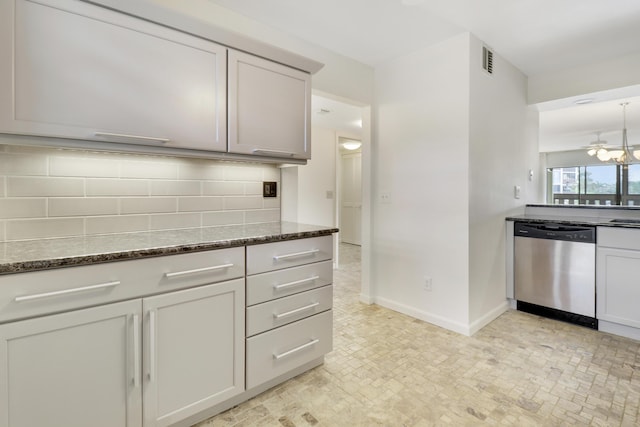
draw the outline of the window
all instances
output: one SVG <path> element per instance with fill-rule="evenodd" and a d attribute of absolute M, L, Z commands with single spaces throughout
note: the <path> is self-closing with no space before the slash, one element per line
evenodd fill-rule
<path fill-rule="evenodd" d="M 633 205 L 640 206 L 640 164 L 623 165 L 609 164 L 596 165 L 556 168 L 548 169 L 548 202 L 556 204 L 616 205 Z"/>
<path fill-rule="evenodd" d="M 628 166 L 628 183 L 627 187 L 629 195 L 640 195 L 640 164 L 633 164 Z"/>

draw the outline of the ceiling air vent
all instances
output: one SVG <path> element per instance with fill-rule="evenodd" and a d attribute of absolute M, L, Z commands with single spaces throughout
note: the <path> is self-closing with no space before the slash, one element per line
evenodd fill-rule
<path fill-rule="evenodd" d="M 483 46 L 482 51 L 483 65 L 483 69 L 489 73 L 490 74 L 494 73 L 493 72 L 493 53 L 490 49 L 485 46 Z"/>

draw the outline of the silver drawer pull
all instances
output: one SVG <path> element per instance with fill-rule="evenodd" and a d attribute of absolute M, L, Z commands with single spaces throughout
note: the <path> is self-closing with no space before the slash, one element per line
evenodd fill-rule
<path fill-rule="evenodd" d="M 302 307 L 286 312 L 278 314 L 274 313 L 274 317 L 275 319 L 279 319 L 285 317 L 316 307 L 321 303 L 317 302 L 316 302 L 303 307 Z"/>
<path fill-rule="evenodd" d="M 252 152 L 256 154 L 269 154 L 281 156 L 293 157 L 296 153 L 290 152 L 277 150 L 261 149 L 253 149 Z"/>
<path fill-rule="evenodd" d="M 232 263 L 225 264 L 214 266 L 182 271 L 170 273 L 165 273 L 165 278 L 171 278 L 186 275 L 198 273 L 223 269 L 232 267 L 235 265 Z"/>
<path fill-rule="evenodd" d="M 273 355 L 274 359 L 278 360 L 282 358 L 286 357 L 297 352 L 314 345 L 320 341 L 319 339 L 313 339 L 313 340 L 307 343 L 295 348 L 280 354 L 275 354 Z"/>
<path fill-rule="evenodd" d="M 284 288 L 298 285 L 302 284 L 319 279 L 319 276 L 316 275 L 311 277 L 295 281 L 277 285 L 273 285 L 275 290 L 279 290 Z"/>
<path fill-rule="evenodd" d="M 289 258 L 316 254 L 321 250 L 318 249 L 314 249 L 300 252 L 281 255 L 276 255 L 272 258 L 276 261 Z"/>
<path fill-rule="evenodd" d="M 26 301 L 58 296 L 75 293 L 89 291 L 98 290 L 106 288 L 114 287 L 120 284 L 120 281 L 114 281 L 100 284 L 77 288 L 70 289 L 37 294 L 16 297 L 14 300 L 16 302 L 22 302 Z"/>
<path fill-rule="evenodd" d="M 98 137 L 113 138 L 122 138 L 126 139 L 142 141 L 147 142 L 154 142 L 158 143 L 163 144 L 170 142 L 170 139 L 157 137 L 153 137 L 134 135 L 103 132 L 95 132 L 94 135 Z"/>

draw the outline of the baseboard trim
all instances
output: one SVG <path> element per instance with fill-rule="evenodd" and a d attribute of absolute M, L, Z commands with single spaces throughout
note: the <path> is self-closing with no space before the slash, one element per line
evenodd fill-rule
<path fill-rule="evenodd" d="M 505 300 L 493 309 L 486 313 L 480 318 L 470 324 L 470 335 L 473 335 L 497 318 L 509 309 L 509 303 Z"/>
<path fill-rule="evenodd" d="M 435 325 L 443 328 L 463 335 L 470 336 L 470 330 L 468 326 L 441 316 L 414 308 L 385 298 L 377 297 L 374 302 L 381 306 Z"/>

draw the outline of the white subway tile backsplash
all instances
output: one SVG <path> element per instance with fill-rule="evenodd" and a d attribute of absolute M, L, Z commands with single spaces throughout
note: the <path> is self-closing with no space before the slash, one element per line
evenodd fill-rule
<path fill-rule="evenodd" d="M 121 172 L 120 176 L 123 178 L 135 178 L 158 179 L 167 179 L 171 180 L 177 178 L 177 173 L 178 167 L 176 163 L 168 161 L 165 159 L 159 159 L 156 161 L 138 161 L 126 160 L 121 162 Z"/>
<path fill-rule="evenodd" d="M 84 196 L 84 180 L 81 178 L 72 178 L 22 177 L 9 176 L 7 179 L 7 196 L 12 197 L 53 197 L 58 196 L 62 197 L 69 196 Z"/>
<path fill-rule="evenodd" d="M 225 180 L 230 181 L 262 181 L 263 177 L 263 167 L 255 165 L 229 165 L 224 168 L 224 176 Z"/>
<path fill-rule="evenodd" d="M 79 154 L 74 156 L 51 156 L 49 159 L 49 176 L 86 177 L 119 177 L 119 162 L 106 158 L 89 158 Z"/>
<path fill-rule="evenodd" d="M 123 215 L 121 216 L 110 216 L 90 217 L 86 218 L 86 234 L 92 235 L 97 234 L 149 231 L 149 215 Z"/>
<path fill-rule="evenodd" d="M 214 211 L 223 210 L 223 197 L 180 197 L 178 200 L 178 211 L 183 212 L 195 212 Z"/>
<path fill-rule="evenodd" d="M 47 202 L 46 198 L 0 198 L 0 218 L 6 219 L 11 218 L 34 218 L 45 217 L 47 213 Z"/>
<path fill-rule="evenodd" d="M 263 186 L 262 182 L 250 182 L 244 184 L 244 194 L 247 195 L 256 195 L 261 196 L 263 193 Z"/>
<path fill-rule="evenodd" d="M 179 164 L 178 169 L 178 178 L 181 180 L 224 180 L 224 175 L 223 168 L 219 163 L 215 164 L 201 160 L 186 161 L 186 160 Z"/>
<path fill-rule="evenodd" d="M 263 208 L 266 209 L 280 209 L 280 199 L 281 198 L 278 197 L 274 198 L 264 198 L 263 201 Z"/>
<path fill-rule="evenodd" d="M 207 181 L 203 183 L 203 195 L 216 195 L 220 196 L 225 195 L 245 195 L 244 184 L 240 182 Z"/>
<path fill-rule="evenodd" d="M 280 209 L 274 209 L 272 210 L 262 210 L 246 211 L 245 216 L 245 223 L 249 224 L 252 223 L 275 222 L 280 221 Z"/>
<path fill-rule="evenodd" d="M 177 214 L 159 214 L 150 216 L 150 230 L 156 230 L 177 229 L 184 228 L 193 228 L 201 226 L 201 213 L 179 213 Z"/>
<path fill-rule="evenodd" d="M 2 144 L 3 140 L 0 136 L 0 241 L 32 239 L 197 227 L 202 226 L 217 226 L 278 221 L 280 214 L 280 198 L 262 199 L 262 181 L 280 181 L 280 169 L 273 165 L 247 164 L 212 160 L 94 152 Z"/>
<path fill-rule="evenodd" d="M 265 181 L 275 181 L 279 182 L 281 179 L 281 169 L 276 166 L 270 166 L 272 167 L 267 167 L 263 168 L 263 176 L 262 180 Z"/>
<path fill-rule="evenodd" d="M 113 215 L 118 214 L 118 198 L 50 198 L 48 204 L 48 213 L 50 217 L 88 216 L 107 215 Z"/>
<path fill-rule="evenodd" d="M 166 196 L 170 195 L 177 196 L 196 196 L 201 194 L 201 183 L 198 181 L 178 181 L 156 180 L 152 180 L 150 183 L 151 189 L 150 194 L 153 196 Z"/>
<path fill-rule="evenodd" d="M 245 224 L 245 211 L 221 211 L 219 212 L 208 212 L 202 214 L 202 218 L 203 226 L 212 226 L 235 225 Z"/>
<path fill-rule="evenodd" d="M 254 196 L 230 196 L 224 198 L 224 210 L 260 209 L 263 207 L 262 197 Z"/>
<path fill-rule="evenodd" d="M 164 198 L 160 197 L 156 198 L 151 198 L 133 197 L 131 198 L 123 198 L 119 200 L 121 205 L 120 212 L 122 214 L 138 214 L 161 213 L 175 213 L 177 210 L 177 198 Z"/>
<path fill-rule="evenodd" d="M 140 179 L 103 179 L 96 178 L 94 179 L 86 179 L 86 196 L 149 196 L 149 181 Z"/>
<path fill-rule="evenodd" d="M 84 219 L 80 218 L 54 218 L 50 219 L 41 219 L 9 220 L 6 221 L 6 240 L 24 240 L 45 238 L 64 237 L 78 236 L 84 234 Z"/>
<path fill-rule="evenodd" d="M 47 174 L 47 156 L 42 154 L 32 153 L 34 154 L 20 153 L 2 152 L 0 155 L 0 175 L 11 175 L 34 176 L 43 176 Z"/>

